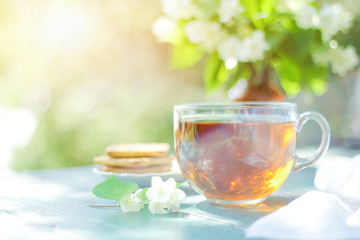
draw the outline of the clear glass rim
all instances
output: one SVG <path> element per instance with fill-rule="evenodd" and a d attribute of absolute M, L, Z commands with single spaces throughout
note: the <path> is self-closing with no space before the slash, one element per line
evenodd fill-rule
<path fill-rule="evenodd" d="M 291 108 L 295 108 L 296 104 L 295 103 L 287 102 L 264 102 L 258 101 L 260 102 L 212 102 L 196 103 L 192 103 L 176 105 L 175 104 L 174 109 L 175 111 L 180 110 L 201 110 L 222 109 L 245 109 L 249 108 L 256 109 L 264 109 L 264 108 L 268 109 Z"/>

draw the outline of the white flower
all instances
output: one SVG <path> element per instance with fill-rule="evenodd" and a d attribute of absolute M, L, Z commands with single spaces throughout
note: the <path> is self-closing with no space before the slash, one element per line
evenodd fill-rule
<path fill-rule="evenodd" d="M 157 21 L 154 22 L 152 26 L 152 31 L 155 36 L 161 41 L 164 42 L 168 40 L 174 32 L 176 28 L 176 21 L 166 16 L 160 16 Z"/>
<path fill-rule="evenodd" d="M 176 188 L 176 183 L 173 178 L 169 178 L 167 181 L 163 182 L 161 178 L 156 176 L 157 177 L 152 177 L 152 182 L 151 186 L 146 193 L 146 196 L 150 202 L 149 207 L 150 212 L 154 214 L 165 214 L 171 211 L 180 211 L 180 202 L 184 201 L 186 194 L 181 190 Z"/>
<path fill-rule="evenodd" d="M 154 201 L 150 201 L 149 206 L 149 211 L 153 214 L 165 214 L 169 213 L 167 204 L 159 202 Z"/>
<path fill-rule="evenodd" d="M 318 25 L 319 19 L 317 12 L 315 8 L 311 6 L 302 6 L 301 9 L 295 12 L 295 20 L 298 26 L 305 29 L 316 27 Z"/>
<path fill-rule="evenodd" d="M 210 26 L 209 22 L 201 20 L 196 20 L 198 21 L 193 21 L 185 25 L 185 33 L 189 41 L 193 43 L 200 43 L 206 40 L 207 35 L 206 33 L 206 29 L 204 29 L 208 26 Z M 215 23 L 214 23 L 211 28 L 219 29 L 220 27 L 221 26 Z"/>
<path fill-rule="evenodd" d="M 325 67 L 328 66 L 330 60 L 329 57 L 329 52 L 324 50 L 317 50 L 312 53 L 311 54 L 312 59 L 315 64 L 318 65 Z"/>
<path fill-rule="evenodd" d="M 265 51 L 269 49 L 270 45 L 266 42 L 264 32 L 259 30 L 255 30 L 250 36 L 246 37 L 242 40 L 238 39 L 235 35 L 229 37 L 220 43 L 217 48 L 220 58 L 226 62 L 230 60 L 232 61 L 235 59 L 240 62 L 252 62 L 262 60 L 264 56 Z"/>
<path fill-rule="evenodd" d="M 347 11 L 339 4 L 334 4 L 330 5 L 325 5 L 319 12 L 319 27 L 323 32 L 322 38 L 326 41 L 330 40 L 331 37 L 339 31 L 343 31 L 348 29 L 351 27 L 352 21 L 352 14 L 348 11 Z"/>
<path fill-rule="evenodd" d="M 195 43 L 199 45 L 203 50 L 211 52 L 216 49 L 216 47 L 221 40 L 226 36 L 226 32 L 224 31 L 219 23 L 210 21 L 202 20 L 194 20 L 185 25 L 184 31 L 186 36 L 191 43 Z"/>
<path fill-rule="evenodd" d="M 175 19 L 179 19 L 181 18 L 183 13 L 187 7 L 188 6 L 191 4 L 191 0 L 162 0 L 161 3 L 163 12 L 167 14 L 169 16 Z"/>
<path fill-rule="evenodd" d="M 282 0 L 284 1 L 280 1 L 277 5 L 277 8 L 281 11 L 296 12 L 300 11 L 301 8 L 309 3 L 309 0 Z"/>
<path fill-rule="evenodd" d="M 222 0 L 218 9 L 217 12 L 219 16 L 219 20 L 224 23 L 229 22 L 232 18 L 237 16 L 244 12 L 244 8 L 240 5 L 239 0 Z"/>
<path fill-rule="evenodd" d="M 180 211 L 180 203 L 184 201 L 186 197 L 186 196 L 185 192 L 179 189 L 175 189 L 171 194 L 168 202 L 168 206 L 172 211 L 176 212 Z"/>
<path fill-rule="evenodd" d="M 266 41 L 264 32 L 263 32 L 259 30 L 255 30 L 251 36 L 245 38 L 243 41 L 242 49 L 238 52 L 238 60 L 241 62 L 252 62 L 256 61 L 261 60 L 264 58 L 264 52 L 270 48 L 269 44 Z"/>
<path fill-rule="evenodd" d="M 157 176 L 153 177 L 152 176 L 151 185 L 151 186 L 146 193 L 146 197 L 151 201 L 161 202 L 163 203 L 168 201 L 172 193 L 176 188 L 176 183 L 174 179 L 170 177 L 167 181 L 163 182 L 161 178 Z"/>
<path fill-rule="evenodd" d="M 238 53 L 242 47 L 242 43 L 240 39 L 233 35 L 223 41 L 219 43 L 218 47 L 217 45 L 217 50 L 221 59 L 225 62 L 231 59 L 238 59 Z"/>
<path fill-rule="evenodd" d="M 344 76 L 351 70 L 359 63 L 359 59 L 353 46 L 349 46 L 345 48 L 336 46 L 334 43 L 334 47 L 328 51 L 319 49 L 313 52 L 312 55 L 313 62 L 318 65 L 326 67 L 330 65 L 331 71 L 341 76 Z"/>
<path fill-rule="evenodd" d="M 332 71 L 337 74 L 341 76 L 344 76 L 351 70 L 359 63 L 359 59 L 357 55 L 356 56 L 356 51 L 354 47 L 353 46 L 349 46 L 345 48 L 340 48 L 332 49 L 330 53 L 329 53 L 331 68 Z"/>
<path fill-rule="evenodd" d="M 144 206 L 144 205 L 143 201 L 139 198 L 137 197 L 137 193 L 138 195 L 140 189 L 134 194 L 129 194 L 125 196 L 121 199 L 120 204 L 121 209 L 124 213 L 131 212 L 139 212 Z"/>
<path fill-rule="evenodd" d="M 196 5 L 192 3 L 187 6 L 188 7 L 184 10 L 183 14 L 183 18 L 187 20 L 194 18 L 201 19 L 206 17 L 206 12 L 205 12 L 200 8 Z"/>
<path fill-rule="evenodd" d="M 165 13 L 169 16 L 175 19 L 185 19 L 187 20 L 193 17 L 198 18 L 202 18 L 205 14 L 201 9 L 196 6 L 198 5 L 193 4 L 191 0 L 161 0 L 162 9 L 164 13 Z"/>

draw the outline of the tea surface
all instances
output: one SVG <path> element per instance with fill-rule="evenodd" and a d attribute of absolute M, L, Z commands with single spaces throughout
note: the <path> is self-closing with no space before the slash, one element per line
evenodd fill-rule
<path fill-rule="evenodd" d="M 176 144 L 176 152 L 179 163 L 185 177 L 194 188 L 209 198 L 230 201 L 245 201 L 259 199 L 266 197 L 279 188 L 288 176 L 294 164 L 296 133 L 294 122 L 282 122 L 278 123 L 264 121 L 252 122 L 222 122 L 186 119 L 180 122 L 175 134 Z"/>

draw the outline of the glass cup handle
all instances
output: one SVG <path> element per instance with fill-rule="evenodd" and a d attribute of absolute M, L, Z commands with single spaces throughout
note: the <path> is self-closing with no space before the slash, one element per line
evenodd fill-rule
<path fill-rule="evenodd" d="M 319 147 L 316 152 L 312 156 L 304 158 L 300 158 L 297 154 L 295 160 L 295 165 L 293 169 L 295 171 L 297 171 L 306 167 L 312 164 L 320 158 L 325 154 L 329 146 L 330 140 L 330 128 L 328 123 L 326 119 L 320 114 L 316 112 L 305 112 L 300 115 L 296 130 L 298 134 L 299 133 L 304 125 L 308 120 L 312 120 L 316 121 L 319 125 L 321 129 L 322 133 L 321 143 Z"/>

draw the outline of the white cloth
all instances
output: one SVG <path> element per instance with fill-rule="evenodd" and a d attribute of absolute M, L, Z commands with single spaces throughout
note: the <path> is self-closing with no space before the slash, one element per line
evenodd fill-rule
<path fill-rule="evenodd" d="M 337 163 L 333 164 L 322 167 L 318 169 L 315 178 L 314 183 L 317 188 L 322 191 L 333 193 L 352 202 L 360 204 L 360 155 L 353 157 L 351 162 Z"/>
<path fill-rule="evenodd" d="M 360 239 L 360 155 L 355 157 L 351 162 L 335 166 L 318 168 L 315 178 L 315 185 L 320 191 L 312 191 L 305 194 L 296 199 L 284 207 L 254 222 L 246 231 L 246 237 L 257 237 L 281 239 Z"/>

